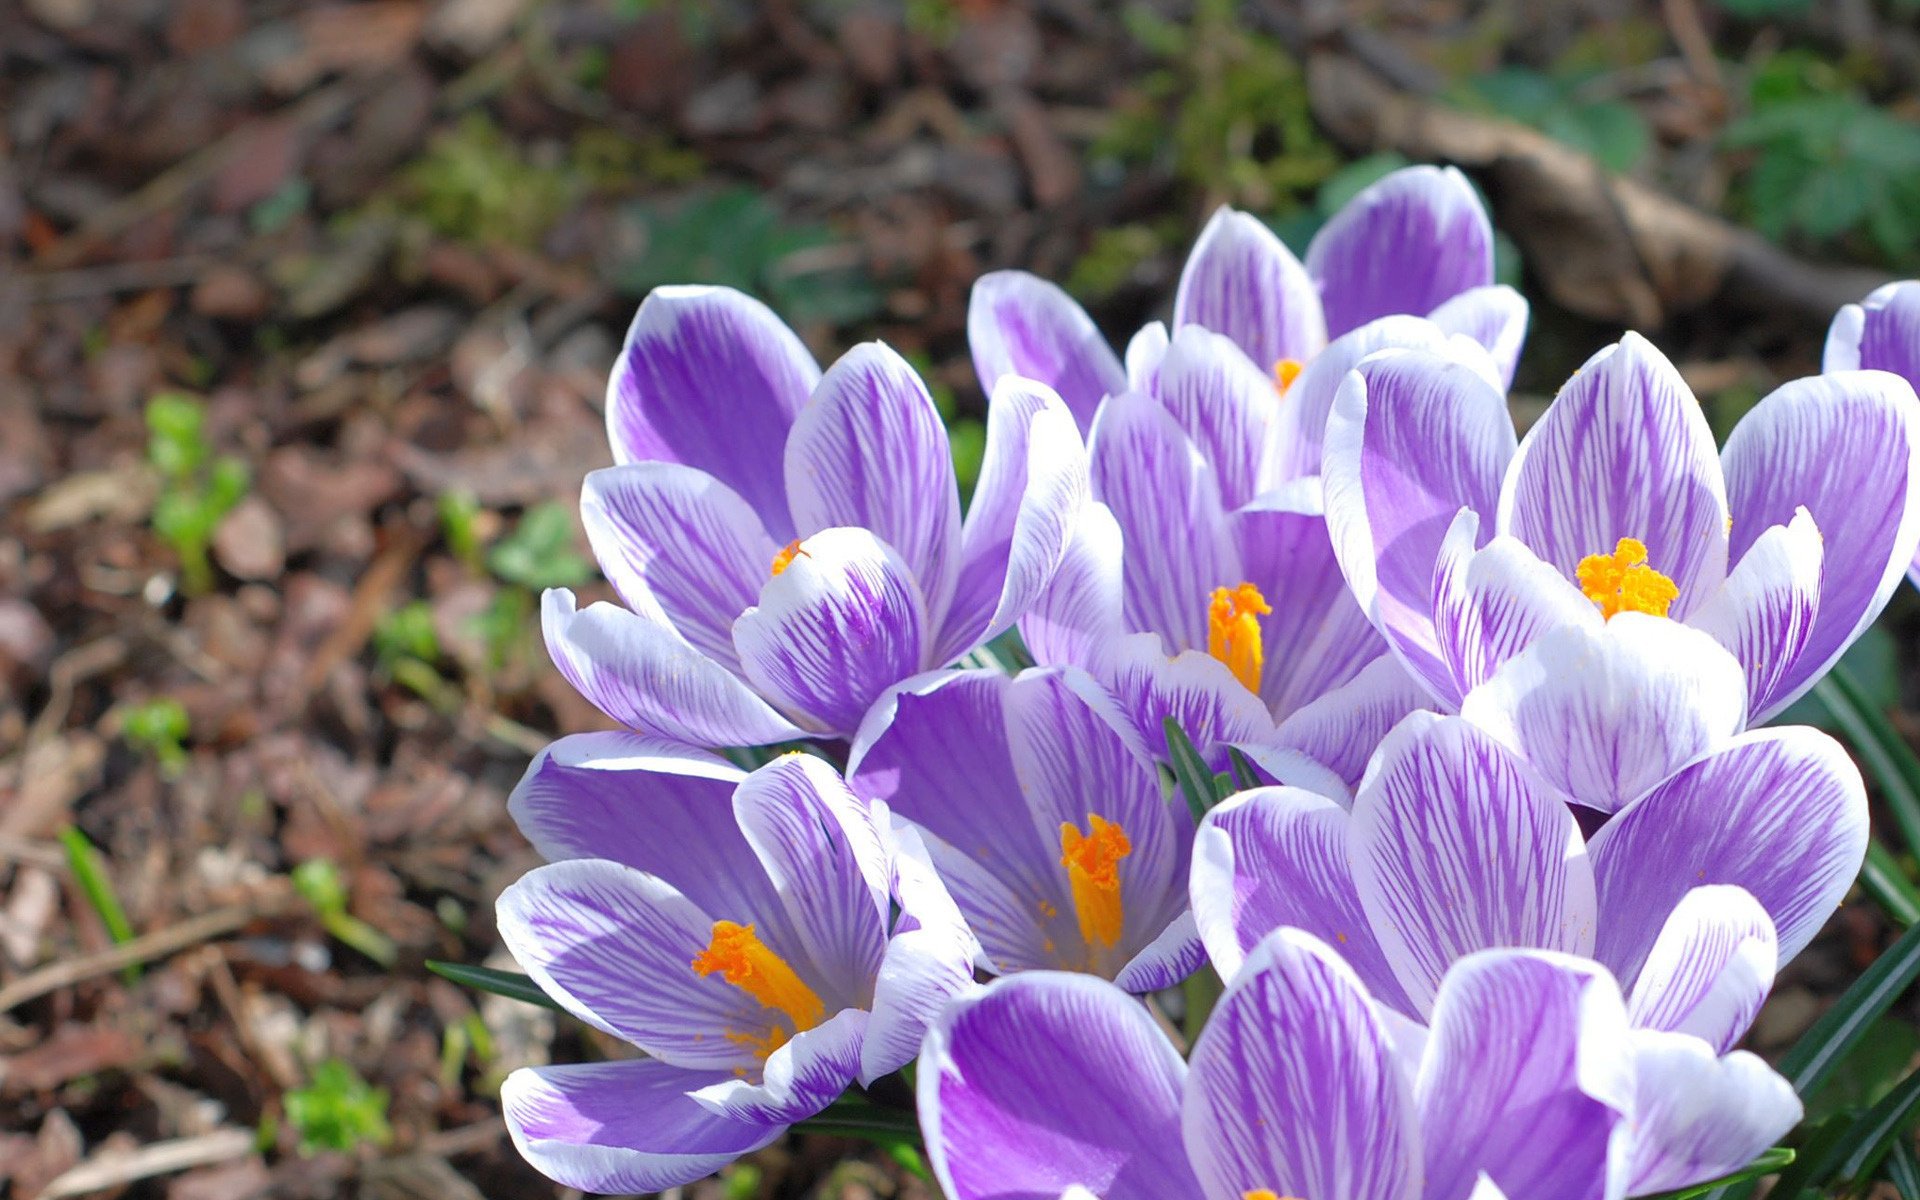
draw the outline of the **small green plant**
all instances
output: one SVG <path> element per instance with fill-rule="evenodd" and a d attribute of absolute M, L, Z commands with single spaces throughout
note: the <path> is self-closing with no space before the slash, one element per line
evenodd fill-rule
<path fill-rule="evenodd" d="M 312 859 L 298 865 L 291 875 L 295 888 L 314 910 L 329 934 L 384 967 L 391 967 L 398 958 L 397 947 L 388 936 L 349 912 L 347 890 L 334 863 L 324 859 Z"/>
<path fill-rule="evenodd" d="M 577 180 L 563 167 L 534 162 L 483 113 L 471 113 L 455 128 L 436 137 L 422 156 L 401 173 L 401 200 L 442 235 L 474 241 L 529 245 L 541 237 L 563 213 L 578 191 Z"/>
<path fill-rule="evenodd" d="M 152 526 L 174 551 L 181 565 L 183 588 L 193 594 L 205 593 L 213 587 L 214 575 L 208 551 L 219 521 L 245 496 L 250 481 L 244 461 L 229 456 L 211 460 L 211 449 L 205 434 L 205 407 L 197 398 L 169 391 L 152 396 L 144 412 L 149 432 L 148 457 L 161 475 L 161 491 L 152 513 Z"/>
<path fill-rule="evenodd" d="M 533 506 L 524 513 L 512 534 L 494 546 L 487 559 L 490 569 L 502 580 L 536 591 L 551 587 L 571 587 L 580 585 L 592 577 L 592 565 L 575 550 L 574 522 L 569 507 L 556 501 Z"/>
<path fill-rule="evenodd" d="M 82 831 L 72 825 L 60 830 L 59 837 L 65 849 L 69 868 L 87 900 L 116 944 L 131 942 L 135 935 L 130 921 L 111 883 L 109 871 L 104 857 Z M 130 965 L 122 971 L 122 979 L 130 985 L 139 978 L 138 968 Z"/>
<path fill-rule="evenodd" d="M 1465 80 L 1455 91 L 1455 101 L 1477 111 L 1495 113 L 1532 126 L 1588 154 L 1616 173 L 1631 171 L 1642 161 L 1652 144 L 1651 132 L 1637 109 L 1598 90 L 1607 72 L 1588 69 L 1558 70 L 1551 74 L 1518 66 L 1503 68 Z"/>
<path fill-rule="evenodd" d="M 121 735 L 128 745 L 153 757 L 166 778 L 177 777 L 187 764 L 189 757 L 183 745 L 190 732 L 190 719 L 184 707 L 172 697 L 159 697 L 150 700 L 126 704 L 121 711 Z"/>
<path fill-rule="evenodd" d="M 390 675 L 401 662 L 415 661 L 431 665 L 441 658 L 441 649 L 433 621 L 432 606 L 425 601 L 413 601 L 387 614 L 376 626 L 372 638 L 377 664 Z"/>
<path fill-rule="evenodd" d="M 335 1057 L 316 1067 L 308 1086 L 285 1093 L 285 1118 L 298 1133 L 300 1154 L 309 1155 L 323 1151 L 351 1152 L 362 1145 L 385 1146 L 393 1137 L 387 1118 L 389 1098 L 387 1090 L 371 1086 L 346 1062 Z"/>

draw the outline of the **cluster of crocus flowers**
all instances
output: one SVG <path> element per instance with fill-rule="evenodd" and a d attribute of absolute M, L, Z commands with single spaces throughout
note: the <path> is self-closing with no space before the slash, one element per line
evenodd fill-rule
<path fill-rule="evenodd" d="M 944 431 L 927 389 L 904 359 L 880 343 L 856 347 L 825 371 L 765 306 L 724 288 L 660 288 L 641 306 L 608 388 L 614 467 L 587 477 L 581 515 L 619 605 L 547 596 L 547 644 L 565 676 L 625 731 L 564 737 L 532 764 L 510 806 L 548 860 L 500 898 L 501 936 L 534 980 L 568 1011 L 643 1057 L 518 1071 L 502 1093 L 515 1144 L 546 1175 L 587 1191 L 657 1190 L 699 1178 L 918 1059 L 917 1112 L 931 1167 L 949 1197 L 1249 1200 L 1612 1200 L 1692 1186 L 1742 1168 L 1800 1119 L 1792 1088 L 1740 1044 L 1783 965 L 1808 944 L 1852 884 L 1868 844 L 1865 787 L 1840 746 L 1814 729 L 1758 726 L 1811 686 L 1877 615 L 1920 545 L 1920 283 L 1884 289 L 1835 318 L 1824 375 L 1785 386 L 1755 407 L 1721 450 L 1675 368 L 1634 334 L 1589 360 L 1522 440 L 1505 405 L 1528 308 L 1492 278 L 1492 227 L 1464 177 L 1424 166 L 1393 173 L 1359 195 L 1298 260 L 1255 218 L 1223 209 L 1206 227 L 1183 272 L 1169 326 L 1150 324 L 1117 356 L 1087 314 L 1051 283 L 1007 271 L 979 281 L 968 322 L 988 402 L 986 460 L 964 520 Z M 1192 1046 L 1177 1045 L 1153 1005 L 1200 970 L 1227 984 Z M 1195 795 L 1194 771 L 1237 781 L 1236 795 Z"/>

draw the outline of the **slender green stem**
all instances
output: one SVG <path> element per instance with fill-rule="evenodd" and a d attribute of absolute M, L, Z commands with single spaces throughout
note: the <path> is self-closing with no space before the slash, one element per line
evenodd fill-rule
<path fill-rule="evenodd" d="M 1920 921 L 1920 891 L 1892 853 L 1875 837 L 1869 841 L 1866 859 L 1860 878 L 1861 887 L 1876 900 L 1891 918 L 1903 926 L 1911 927 Z"/>
<path fill-rule="evenodd" d="M 1204 964 L 1183 982 L 1182 991 L 1185 1002 L 1183 1029 L 1189 1048 L 1196 1042 L 1223 990 L 1222 980 L 1212 966 Z"/>

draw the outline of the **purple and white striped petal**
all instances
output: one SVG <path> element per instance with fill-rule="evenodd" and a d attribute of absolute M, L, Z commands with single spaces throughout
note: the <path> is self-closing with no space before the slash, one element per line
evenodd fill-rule
<path fill-rule="evenodd" d="M 865 527 L 893 548 L 917 578 L 928 603 L 930 621 L 937 626 L 948 602 L 959 566 L 960 506 L 950 446 L 944 424 L 921 378 L 899 354 L 881 342 L 870 342 L 851 349 L 826 372 L 811 401 L 796 417 L 785 453 L 785 479 L 794 523 L 803 538 L 831 527 Z"/>
<path fill-rule="evenodd" d="M 884 801 L 894 813 L 922 830 L 931 861 L 983 947 L 983 964 L 1002 974 L 1051 966 L 1061 938 L 1078 936 L 1060 860 L 1058 825 L 1041 826 L 1013 769 L 1006 708 L 1011 679 L 995 670 L 932 673 L 898 686 L 876 703 L 851 746 L 847 776 L 856 795 Z"/>
<path fill-rule="evenodd" d="M 1362 363 L 1341 385 L 1327 429 L 1325 476 L 1327 518 L 1336 555 L 1359 604 L 1408 667 L 1444 703 L 1456 703 L 1449 674 L 1438 656 L 1432 601 L 1434 568 L 1447 532 L 1463 506 L 1481 515 L 1483 529 L 1496 504 L 1501 476 L 1514 452 L 1513 428 L 1500 392 L 1471 368 L 1422 351 L 1384 353 Z"/>
<path fill-rule="evenodd" d="M 1525 341 L 1530 314 L 1529 302 L 1517 291 L 1505 284 L 1471 288 L 1446 300 L 1428 314 L 1428 319 L 1450 334 L 1465 334 L 1487 349 L 1498 368 L 1502 390 L 1509 388 Z"/>
<path fill-rule="evenodd" d="M 1770 527 L 1746 550 L 1718 593 L 1690 617 L 1690 624 L 1709 633 L 1744 666 L 1750 709 L 1757 713 L 1772 713 L 1799 676 L 1796 669 L 1815 626 L 1823 584 L 1824 540 L 1809 512 L 1802 506 L 1787 525 Z"/>
<path fill-rule="evenodd" d="M 1196 324 L 1230 338 L 1262 371 L 1271 371 L 1280 360 L 1306 361 L 1326 346 L 1327 334 L 1320 298 L 1305 268 L 1266 225 L 1249 214 L 1223 207 L 1210 218 L 1183 267 L 1175 299 L 1173 328 Z"/>
<path fill-rule="evenodd" d="M 1501 493 L 1498 532 L 1515 536 L 1571 579 L 1586 556 L 1612 554 L 1620 538 L 1638 539 L 1646 548 L 1648 565 L 1674 582 L 1679 590 L 1670 615 L 1680 620 L 1710 597 L 1726 576 L 1728 557 L 1728 495 L 1712 432 L 1697 399 L 1670 361 L 1646 340 L 1629 331 L 1617 345 L 1601 350 L 1574 374 L 1516 451 Z"/>
<path fill-rule="evenodd" d="M 1545 781 L 1579 805 L 1612 814 L 1745 727 L 1745 675 L 1739 663 L 1706 633 L 1662 618 L 1626 611 L 1605 622 L 1561 626 L 1542 635 L 1464 699 L 1461 715 L 1526 760 Z"/>
<path fill-rule="evenodd" d="M 735 623 L 734 636 L 746 676 L 763 693 L 806 717 L 821 731 L 847 735 L 858 728 L 870 704 L 885 688 L 922 670 L 927 637 L 925 603 L 910 569 L 890 547 L 865 529 L 835 527 L 806 538 L 787 567 L 763 586 L 758 606 L 746 610 Z"/>
<path fill-rule="evenodd" d="M 1227 746 L 1271 739 L 1274 725 L 1262 701 L 1237 680 L 1223 662 L 1194 649 L 1169 656 L 1158 634 L 1131 634 L 1116 639 L 1100 676 L 1154 758 L 1169 761 L 1164 721 L 1172 717 L 1216 772 L 1228 768 Z"/>
<path fill-rule="evenodd" d="M 1258 1190 L 1293 1197 L 1337 1197 L 1341 1200 L 1415 1200 L 1421 1193 L 1420 1139 L 1409 1080 L 1382 1019 L 1361 982 L 1334 950 L 1307 933 L 1288 928 L 1259 943 L 1218 1003 L 1193 1050 L 1182 1125 L 1190 1158 L 1208 1197 L 1240 1197 Z"/>
<path fill-rule="evenodd" d="M 1636 1196 L 1681 1189 L 1728 1175 L 1747 1166 L 1797 1125 L 1804 1111 L 1790 1084 L 1757 1056 L 1743 1051 L 1716 1058 L 1712 1048 L 1695 1037 L 1638 1029 L 1631 1036 L 1635 1089 L 1631 1171 L 1626 1193 Z"/>
<path fill-rule="evenodd" d="M 1260 688 L 1261 697 L 1275 720 L 1282 720 L 1349 681 L 1388 648 L 1348 589 L 1336 558 L 1323 509 L 1323 494 L 1318 480 L 1300 480 L 1260 497 L 1229 517 L 1245 580 L 1260 589 L 1272 611 L 1258 619 L 1265 653 Z"/>
<path fill-rule="evenodd" d="M 1623 979 L 1636 979 L 1670 913 L 1690 890 L 1702 884 L 1734 884 L 1748 890 L 1766 911 L 1776 927 L 1782 965 L 1808 944 L 1845 895 L 1864 860 L 1868 827 L 1864 785 L 1858 770 L 1837 741 L 1809 727 L 1784 727 L 1745 733 L 1716 753 L 1691 765 L 1627 807 L 1595 835 L 1590 846 L 1601 917 L 1595 956 Z"/>
<path fill-rule="evenodd" d="M 784 1125 L 737 1121 L 715 1115 L 692 1099 L 691 1092 L 720 1079 L 717 1073 L 688 1071 L 653 1059 L 525 1068 L 514 1071 L 501 1086 L 501 1103 L 509 1134 L 522 1157 L 545 1176 L 568 1187 L 601 1194 L 654 1193 L 695 1181 L 772 1142 L 784 1131 Z"/>
<path fill-rule="evenodd" d="M 1883 285 L 1858 304 L 1845 305 L 1836 315 L 1829 330 L 1822 367 L 1823 373 L 1862 369 L 1887 371 L 1901 376 L 1920 391 L 1920 280 L 1906 280 Z"/>
<path fill-rule="evenodd" d="M 1662 929 L 1638 977 L 1629 984 L 1629 1012 L 1637 1027 L 1689 1034 L 1710 1044 L 1719 1054 L 1731 1050 L 1751 1026 L 1771 988 L 1778 963 L 1777 937 L 1772 921 L 1751 894 L 1736 886 L 1712 885 L 1691 889 L 1676 907 Z"/>
<path fill-rule="evenodd" d="M 1498 536 L 1478 550 L 1480 519 L 1477 513 L 1463 509 L 1450 527 L 1436 564 L 1433 592 L 1434 620 L 1438 652 L 1460 697 L 1466 696 L 1547 631 L 1563 626 L 1598 627 L 1603 621 L 1596 606 L 1568 581 L 1515 538 Z"/>
<path fill-rule="evenodd" d="M 1128 342 L 1124 357 L 1128 390 L 1152 394 L 1156 391 L 1159 368 L 1171 344 L 1168 326 L 1162 321 L 1156 320 L 1143 325 Z"/>
<path fill-rule="evenodd" d="M 665 624 L 603 601 L 578 611 L 572 591 L 550 588 L 542 597 L 542 630 L 551 659 L 570 684 L 606 715 L 632 729 L 695 745 L 738 746 L 778 743 L 810 735 L 784 717 L 724 666 L 703 654 Z"/>
<path fill-rule="evenodd" d="M 1454 965 L 1435 999 L 1430 1035 L 1414 1089 L 1425 1140 L 1426 1200 L 1466 1200 L 1482 1172 L 1508 1195 L 1573 1200 L 1611 1200 L 1624 1194 L 1635 1096 L 1629 1025 L 1618 987 L 1596 963 L 1540 951 L 1488 950 Z"/>
<path fill-rule="evenodd" d="M 1273 376 L 1254 363 L 1227 337 L 1198 325 L 1185 325 L 1176 332 L 1158 368 L 1152 394 L 1165 406 L 1216 474 L 1224 505 L 1231 510 L 1248 502 L 1261 488 L 1268 447 L 1281 404 Z"/>
<path fill-rule="evenodd" d="M 1429 695 L 1393 654 L 1383 654 L 1364 667 L 1352 680 L 1295 712 L 1276 730 L 1275 746 L 1300 753 L 1330 769 L 1343 783 L 1348 794 L 1358 785 L 1378 744 L 1405 716 L 1430 704 Z M 1346 805 L 1349 798 L 1337 796 Z"/>
<path fill-rule="evenodd" d="M 1214 473 L 1166 409 L 1150 397 L 1128 392 L 1105 402 L 1095 423 L 1089 453 L 1093 496 L 1112 511 L 1125 540 L 1124 621 L 1127 629 L 1159 633 L 1176 650 L 1208 645 L 1208 604 L 1212 590 L 1241 583 L 1242 571 Z"/>
<path fill-rule="evenodd" d="M 737 1076 L 710 1084 L 693 1093 L 693 1099 L 717 1115 L 741 1122 L 793 1123 L 815 1115 L 839 1098 L 859 1075 L 863 1037 L 870 1017 L 866 1010 L 845 1008 L 817 1026 L 797 1034 L 770 1053 L 757 1077 Z"/>
<path fill-rule="evenodd" d="M 674 462 L 641 462 L 589 472 L 582 488 L 581 519 L 602 570 L 630 609 L 670 625 L 702 653 L 734 671 L 739 667 L 730 632 L 735 618 L 754 603 L 779 549 L 748 502 L 710 474 Z"/>
<path fill-rule="evenodd" d="M 703 286 L 658 287 L 641 303 L 609 381 L 606 403 L 608 435 L 617 464 L 666 460 L 710 473 L 751 505 L 776 541 L 792 537 L 781 466 L 789 427 L 820 378 L 819 367 L 794 333 L 763 303 L 730 288 Z"/>
<path fill-rule="evenodd" d="M 1200 1194 L 1180 1142 L 1180 1103 L 1188 1068 L 1140 1002 L 1104 981 L 1081 975 L 1041 972 L 995 981 L 977 994 L 952 1003 L 929 1033 L 917 1076 L 918 1108 L 932 1170 L 950 1200 L 1055 1200 L 1080 1187 L 1103 1200 L 1159 1200 Z"/>
<path fill-rule="evenodd" d="M 957 905 L 936 872 L 922 838 L 914 828 L 898 822 L 892 830 L 893 895 L 901 910 L 874 983 L 873 999 L 862 1049 L 860 1082 L 864 1086 L 912 1061 L 918 1054 L 926 1031 L 949 1002 L 975 988 L 973 965 L 982 950 Z"/>
<path fill-rule="evenodd" d="M 1126 389 L 1126 374 L 1106 340 L 1082 307 L 1057 285 L 1025 272 L 1008 270 L 983 274 L 973 286 L 968 309 L 968 339 L 976 372 L 983 391 L 993 396 L 1006 376 L 1040 382 L 1059 394 L 1084 434 L 1103 398 Z"/>
<path fill-rule="evenodd" d="M 1335 337 L 1377 318 L 1396 313 L 1426 314 L 1460 293 L 1493 283 L 1493 231 L 1483 205 L 1463 175 L 1452 167 L 1414 166 L 1392 172 L 1356 195 L 1315 235 L 1306 257 L 1307 270 L 1323 298 L 1328 335 Z"/>
<path fill-rule="evenodd" d="M 943 665 L 1007 630 L 1037 603 L 1058 570 L 1077 529 L 1089 494 L 1087 450 L 1067 408 L 1048 386 L 1009 377 L 993 389 L 989 403 L 986 446 L 980 474 L 961 535 L 961 565 L 954 598 L 934 641 L 931 664 Z"/>
<path fill-rule="evenodd" d="M 732 807 L 741 831 L 763 867 L 779 900 L 788 951 L 782 957 L 804 978 L 810 980 L 830 1013 L 846 1008 L 866 1009 L 871 1003 L 870 985 L 886 950 L 891 900 L 892 865 L 869 804 L 855 799 L 837 772 L 824 760 L 807 754 L 788 754 L 754 771 L 735 790 Z M 777 912 L 767 910 L 762 918 L 771 922 Z"/>
<path fill-rule="evenodd" d="M 1413 1011 L 1376 938 L 1356 888 L 1349 863 L 1350 818 L 1336 801 L 1296 787 L 1258 788 L 1235 795 L 1208 813 L 1196 834 L 1190 893 L 1196 923 L 1214 968 L 1224 980 L 1233 981 L 1251 950 L 1275 930 L 1285 927 L 1302 929 L 1336 948 L 1377 1001 L 1401 1012 Z"/>
<path fill-rule="evenodd" d="M 1392 315 L 1372 321 L 1335 339 L 1326 349 L 1307 362 L 1302 372 L 1283 393 L 1268 478 L 1276 484 L 1323 473 L 1328 420 L 1339 389 L 1347 374 L 1366 358 L 1384 350 L 1398 349 L 1423 351 L 1464 364 L 1498 390 L 1502 384 L 1498 368 L 1486 350 L 1464 334 L 1450 334 L 1431 321 L 1412 315 Z"/>
<path fill-rule="evenodd" d="M 1352 813 L 1352 869 L 1359 896 L 1386 957 L 1420 1014 L 1426 1012 L 1451 964 L 1477 950 L 1500 947 L 1541 948 L 1587 955 L 1594 945 L 1594 879 L 1578 825 L 1564 804 L 1491 738 L 1460 718 L 1417 712 L 1400 723 L 1382 743 L 1359 788 Z"/>
<path fill-rule="evenodd" d="M 1920 547 L 1920 403 L 1907 381 L 1885 372 L 1840 372 L 1788 383 L 1757 404 L 1730 435 L 1723 456 L 1734 520 L 1732 551 L 1741 555 L 1771 526 L 1788 524 L 1804 506 L 1824 538 L 1822 589 L 1813 629 L 1799 655 L 1755 719 L 1765 719 L 1805 692 L 1880 613 Z"/>
<path fill-rule="evenodd" d="M 664 880 L 609 860 L 575 859 L 535 868 L 504 891 L 497 902 L 499 937 L 530 977 L 569 1013 L 676 1066 L 699 1070 L 758 1069 L 751 1048 L 724 1035 L 729 1032 L 759 1035 L 773 1020 L 755 998 L 716 975 L 702 977 L 690 965 L 709 945 L 714 919 Z"/>
<path fill-rule="evenodd" d="M 1073 665 L 1097 671 L 1113 645 L 1123 636 L 1124 538 L 1112 512 L 1104 504 L 1090 501 L 1084 506 L 1056 573 L 1019 622 L 1020 634 L 1035 662 L 1041 665 Z"/>

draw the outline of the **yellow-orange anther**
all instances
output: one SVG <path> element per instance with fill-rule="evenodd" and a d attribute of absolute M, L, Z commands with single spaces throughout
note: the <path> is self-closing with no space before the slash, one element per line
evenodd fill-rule
<path fill-rule="evenodd" d="M 1290 1197 L 1281 1197 L 1275 1192 L 1269 1189 L 1257 1189 L 1243 1192 L 1243 1200 L 1294 1200 Z"/>
<path fill-rule="evenodd" d="M 1305 365 L 1302 361 L 1290 358 L 1283 358 L 1276 361 L 1273 367 L 1273 375 L 1277 392 L 1284 396 L 1302 372 Z"/>
<path fill-rule="evenodd" d="M 777 577 L 785 571 L 796 558 L 808 554 L 802 547 L 799 538 L 791 541 L 781 550 L 776 554 L 771 565 L 771 576 Z"/>
<path fill-rule="evenodd" d="M 1062 864 L 1067 868 L 1079 930 L 1090 946 L 1112 947 L 1119 941 L 1123 926 L 1122 890 L 1117 863 L 1131 853 L 1130 841 L 1120 825 L 1089 813 L 1087 833 L 1083 835 L 1077 826 L 1068 822 L 1061 825 Z"/>
<path fill-rule="evenodd" d="M 1643 543 L 1634 538 L 1619 538 L 1612 554 L 1597 554 L 1584 557 L 1577 566 L 1576 575 L 1583 593 L 1599 607 L 1604 617 L 1609 619 L 1622 612 L 1636 612 L 1665 617 L 1678 592 L 1676 583 L 1647 564 L 1647 550 Z"/>
<path fill-rule="evenodd" d="M 825 1018 L 825 1006 L 816 993 L 781 958 L 758 939 L 753 926 L 723 920 L 714 922 L 709 947 L 692 959 L 692 968 L 700 977 L 720 973 L 727 983 L 747 992 L 763 1006 L 786 1014 L 797 1033 L 813 1028 Z M 734 1039 L 758 1046 L 763 1040 L 742 1035 Z M 775 1041 L 766 1038 L 768 1052 L 786 1039 L 783 1034 Z"/>
<path fill-rule="evenodd" d="M 1258 618 L 1273 611 L 1256 586 L 1244 582 L 1233 588 L 1216 588 L 1211 594 L 1208 616 L 1208 653 L 1223 663 L 1248 690 L 1258 694 L 1264 665 L 1262 638 Z"/>

